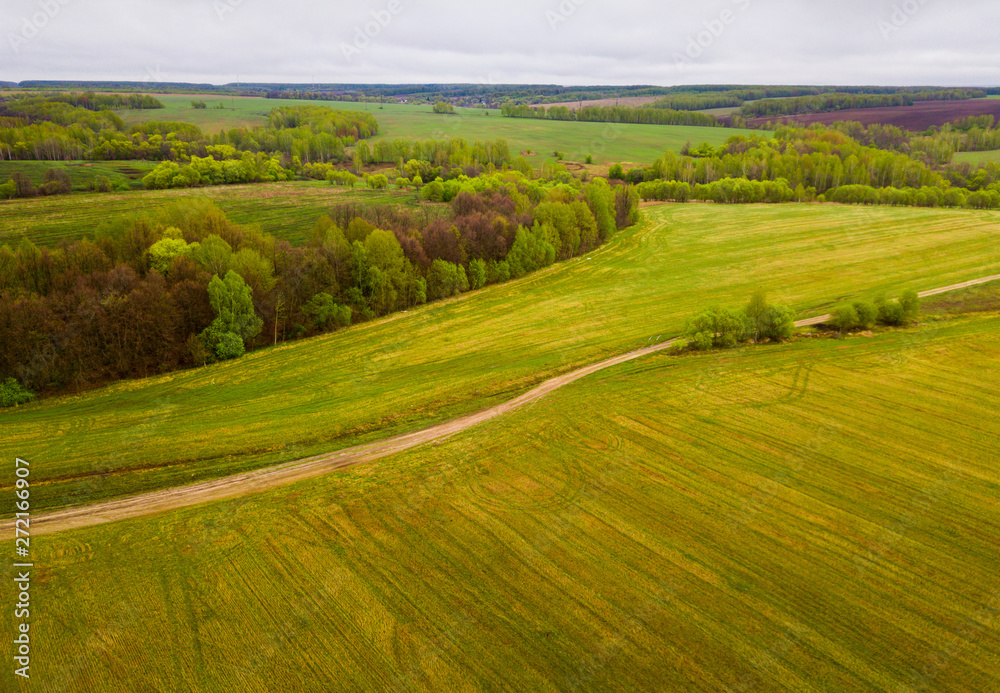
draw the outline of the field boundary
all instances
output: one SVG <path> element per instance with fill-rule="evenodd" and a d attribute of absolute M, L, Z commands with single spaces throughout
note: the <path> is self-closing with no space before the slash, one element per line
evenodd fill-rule
<path fill-rule="evenodd" d="M 189 485 L 174 487 L 98 503 L 47 512 L 33 517 L 32 534 L 38 535 L 94 526 L 254 494 L 403 452 L 427 443 L 438 442 L 485 422 L 542 399 L 550 393 L 596 372 L 666 350 L 678 342 L 678 337 L 655 345 L 603 360 L 550 379 L 517 398 L 482 411 L 414 432 L 367 444 L 262 469 Z M 934 296 L 1000 280 L 1000 275 L 994 275 L 919 293 L 920 298 Z M 824 323 L 832 317 L 828 314 L 798 321 L 794 325 L 801 328 Z M 9 534 L 14 530 L 14 519 L 0 521 L 0 531 Z"/>

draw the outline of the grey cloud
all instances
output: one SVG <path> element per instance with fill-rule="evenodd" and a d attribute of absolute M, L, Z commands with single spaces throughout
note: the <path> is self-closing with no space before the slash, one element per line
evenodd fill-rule
<path fill-rule="evenodd" d="M 509 0 L 503 3 L 459 2 L 455 0 L 397 0 L 399 12 L 383 28 L 376 20 L 387 16 L 390 0 L 327 2 L 247 0 L 8 0 L 0 22 L 0 79 L 10 81 L 30 79 L 139 79 L 151 71 L 170 81 L 215 82 L 247 81 L 322 82 L 536 82 L 574 84 L 782 83 L 1000 85 L 1000 67 L 993 47 L 1000 6 L 987 0 L 846 0 L 822 3 L 811 0 L 712 0 L 704 2 L 637 0 Z M 375 29 L 355 45 L 358 28 L 364 34 L 366 25 Z"/>

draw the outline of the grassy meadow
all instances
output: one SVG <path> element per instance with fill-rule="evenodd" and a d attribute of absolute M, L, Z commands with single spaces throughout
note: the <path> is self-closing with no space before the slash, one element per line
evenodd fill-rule
<path fill-rule="evenodd" d="M 247 498 L 36 539 L 32 676 L 50 691 L 439 691 L 938 691 L 976 693 L 1000 689 L 1000 570 L 996 433 L 1000 424 L 1000 316 L 992 314 L 846 340 L 809 339 L 781 346 L 677 357 L 660 354 L 585 378 L 530 407 L 408 454 Z M 641 230 L 619 245 L 668 248 L 671 233 Z M 91 398 L 93 417 L 65 418 L 65 426 L 90 427 L 115 410 Z M 14 599 L 10 564 L 0 568 L 5 603 Z M 299 396 L 283 390 L 270 403 L 279 408 Z M 605 275 L 618 245 L 590 273 Z M 160 389 L 161 412 L 171 417 L 169 397 Z M 223 411 L 223 402 L 202 396 L 203 406 Z M 152 440 L 133 438 L 121 443 L 152 448 Z M 588 329 L 585 309 L 576 315 L 582 331 Z M 883 273 L 872 284 L 897 282 Z M 167 425 L 179 440 L 188 433 Z"/>
<path fill-rule="evenodd" d="M 954 155 L 953 162 L 957 164 L 966 163 L 975 166 L 990 163 L 1000 162 L 1000 150 L 989 150 L 991 151 L 973 152 L 959 152 Z"/>
<path fill-rule="evenodd" d="M 679 151 L 688 141 L 696 145 L 703 142 L 718 146 L 735 134 L 746 134 L 750 131 L 722 128 L 563 122 L 557 121 L 503 118 L 498 110 L 457 108 L 455 115 L 433 114 L 431 105 L 416 105 L 286 100 L 274 100 L 261 97 L 233 97 L 222 100 L 227 109 L 213 109 L 220 99 L 180 95 L 157 95 L 167 108 L 119 112 L 127 124 L 135 124 L 151 120 L 188 122 L 200 126 L 206 133 L 215 133 L 222 129 L 266 125 L 269 112 L 276 107 L 298 105 L 322 105 L 341 110 L 367 110 L 374 114 L 380 125 L 380 138 L 442 139 L 448 137 L 460 137 L 470 141 L 504 139 L 509 142 L 512 154 L 524 153 L 529 162 L 538 167 L 545 161 L 555 161 L 554 151 L 560 151 L 568 161 L 582 162 L 589 153 L 596 163 L 624 162 L 647 165 L 667 151 Z M 193 99 L 204 99 L 210 108 L 194 110 L 190 104 Z"/>
<path fill-rule="evenodd" d="M 0 202 L 0 242 L 14 246 L 24 237 L 39 245 L 55 246 L 63 239 L 72 240 L 94 236 L 102 224 L 111 218 L 149 212 L 193 198 L 209 199 L 223 210 L 231 220 L 241 224 L 258 224 L 266 233 L 300 246 L 310 238 L 317 219 L 336 205 L 349 202 L 418 205 L 419 197 L 416 191 L 351 189 L 332 186 L 324 182 L 276 183 L 152 191 L 137 193 L 97 193 L 6 201 Z"/>
<path fill-rule="evenodd" d="M 322 337 L 263 350 L 232 362 L 142 380 L 118 383 L 95 391 L 44 400 L 0 413 L 5 455 L 33 460 L 33 500 L 36 508 L 75 504 L 208 478 L 309 456 L 423 427 L 509 399 L 550 376 L 678 334 L 689 316 L 712 304 L 741 306 L 758 285 L 769 289 L 772 299 L 795 308 L 802 317 L 825 313 L 843 299 L 934 288 L 1000 272 L 1000 213 L 988 212 L 798 205 L 737 207 L 693 204 L 646 207 L 647 221 L 619 234 L 600 251 L 524 278 Z"/>
<path fill-rule="evenodd" d="M 116 162 L 90 161 L 56 162 L 37 161 L 0 161 L 0 181 L 6 182 L 16 172 L 24 173 L 35 185 L 42 185 L 46 171 L 53 169 L 63 169 L 69 177 L 74 190 L 89 190 L 99 175 L 109 179 L 113 185 L 123 183 L 133 188 L 142 188 L 142 178 L 155 168 L 157 162 L 133 161 Z"/>

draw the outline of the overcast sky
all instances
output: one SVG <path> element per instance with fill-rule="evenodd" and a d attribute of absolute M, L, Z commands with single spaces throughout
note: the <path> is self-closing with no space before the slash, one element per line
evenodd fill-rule
<path fill-rule="evenodd" d="M 1000 85 L 1000 2 L 989 0 L 722 0 L 683 2 L 665 0 L 372 0 L 3 0 L 0 53 L 0 80 L 66 79 L 229 83 L 242 82 L 408 83 L 685 84 L 708 83 L 773 84 Z"/>

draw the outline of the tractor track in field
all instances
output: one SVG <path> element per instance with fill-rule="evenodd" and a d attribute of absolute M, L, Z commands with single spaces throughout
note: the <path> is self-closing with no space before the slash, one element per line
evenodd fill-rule
<path fill-rule="evenodd" d="M 94 526 L 258 493 L 399 453 L 424 444 L 442 441 L 458 433 L 537 401 L 554 391 L 594 373 L 668 349 L 679 340 L 675 338 L 661 343 L 594 363 L 546 381 L 519 397 L 493 407 L 418 431 L 363 445 L 276 466 L 184 486 L 175 487 L 83 506 L 66 508 L 37 514 L 31 518 L 31 534 L 38 535 Z M 1000 275 L 987 277 L 920 293 L 922 298 L 1000 280 Z M 796 328 L 821 324 L 831 318 L 830 314 L 796 322 Z M 9 536 L 13 533 L 15 522 L 10 519 L 0 522 L 0 531 Z"/>

